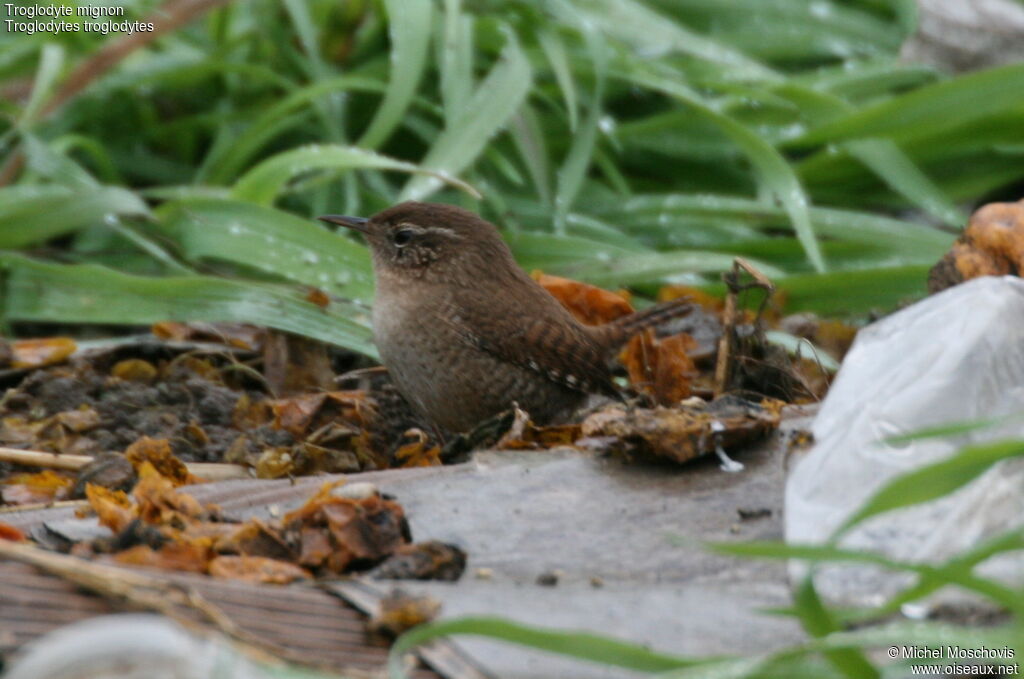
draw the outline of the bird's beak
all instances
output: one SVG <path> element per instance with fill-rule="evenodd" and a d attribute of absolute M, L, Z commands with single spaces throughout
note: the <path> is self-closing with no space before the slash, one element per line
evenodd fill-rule
<path fill-rule="evenodd" d="M 338 225 L 364 233 L 369 233 L 369 229 L 367 225 L 369 221 L 367 218 L 338 215 L 326 215 L 318 218 L 322 221 L 329 223 Z"/>

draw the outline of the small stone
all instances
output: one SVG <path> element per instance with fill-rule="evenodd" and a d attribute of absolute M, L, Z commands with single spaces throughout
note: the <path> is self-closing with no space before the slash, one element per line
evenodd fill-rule
<path fill-rule="evenodd" d="M 555 569 L 554 570 L 542 572 L 536 579 L 536 584 L 543 586 L 552 587 L 557 585 L 563 573 L 561 570 Z"/>
<path fill-rule="evenodd" d="M 493 569 L 489 568 L 476 568 L 474 575 L 476 579 L 485 580 L 491 580 L 493 577 Z"/>

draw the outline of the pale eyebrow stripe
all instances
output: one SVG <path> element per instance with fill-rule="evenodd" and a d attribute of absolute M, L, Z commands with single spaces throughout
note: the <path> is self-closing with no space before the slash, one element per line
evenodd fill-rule
<path fill-rule="evenodd" d="M 439 226 L 434 226 L 429 229 L 426 229 L 416 224 L 405 222 L 398 224 L 398 228 L 406 227 L 419 233 L 424 233 L 429 230 L 431 231 L 440 232 L 457 238 L 461 236 L 456 231 L 447 227 Z"/>

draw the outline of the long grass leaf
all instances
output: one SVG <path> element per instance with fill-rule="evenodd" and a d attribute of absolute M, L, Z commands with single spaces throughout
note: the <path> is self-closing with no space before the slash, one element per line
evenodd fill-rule
<path fill-rule="evenodd" d="M 107 186 L 73 189 L 58 185 L 27 184 L 0 188 L 0 248 L 13 249 L 43 242 L 51 238 L 76 231 L 84 227 L 103 223 L 105 219 L 121 216 L 137 216 L 149 214 L 149 208 L 137 195 L 125 189 Z"/>
<path fill-rule="evenodd" d="M 418 626 L 402 635 L 392 646 L 388 663 L 390 679 L 403 679 L 405 675 L 401 658 L 417 646 L 435 638 L 463 634 L 491 638 L 594 662 L 646 672 L 655 672 L 693 665 L 698 662 L 687 658 L 658 653 L 643 646 L 592 633 L 555 630 L 523 625 L 497 617 L 467 617 Z"/>
<path fill-rule="evenodd" d="M 931 501 L 952 493 L 976 478 L 1002 460 L 1024 456 L 1024 441 L 1012 440 L 966 447 L 950 457 L 895 478 L 882 487 L 861 507 L 842 523 L 833 536 L 837 539 L 868 518 L 887 512 Z"/>
<path fill-rule="evenodd" d="M 409 163 L 384 156 L 361 148 L 332 145 L 309 145 L 280 153 L 264 161 L 250 170 L 237 181 L 233 191 L 236 198 L 262 205 L 270 205 L 285 188 L 288 182 L 300 175 L 317 170 L 381 169 L 423 174 L 440 183 L 445 182 L 472 195 L 478 195 L 472 187 L 448 174 L 444 174 Z"/>
<path fill-rule="evenodd" d="M 841 118 L 821 125 L 787 143 L 787 147 L 800 148 L 850 139 L 884 136 L 898 141 L 931 134 L 985 117 L 1024 103 L 1024 64 L 1013 64 L 960 76 L 954 79 L 932 84 L 851 113 Z"/>
<path fill-rule="evenodd" d="M 428 29 L 432 24 L 433 1 L 429 0 L 385 0 L 384 4 L 387 10 L 390 41 L 390 80 L 385 94 L 372 121 L 357 145 L 367 148 L 376 148 L 387 138 L 400 123 L 413 98 L 421 80 L 427 63 L 426 57 L 431 33 Z"/>
<path fill-rule="evenodd" d="M 677 82 L 654 74 L 635 71 L 627 77 L 631 81 L 651 88 L 678 99 L 715 124 L 741 148 L 757 171 L 761 183 L 785 208 L 792 222 L 794 231 L 803 246 L 812 265 L 819 272 L 825 271 L 826 267 L 818 242 L 809 218 L 807 198 L 793 170 L 782 156 L 769 144 L 751 130 L 734 119 L 715 110 L 689 89 Z"/>
<path fill-rule="evenodd" d="M 372 293 L 372 271 L 366 249 L 352 240 L 331 232 L 312 222 L 275 209 L 232 200 L 193 199 L 169 204 L 161 208 L 162 223 L 180 245 L 187 260 L 197 263 L 206 260 L 229 262 L 278 276 L 299 283 L 320 288 L 331 294 L 368 302 Z"/>
<path fill-rule="evenodd" d="M 269 326 L 335 344 L 376 358 L 366 310 L 333 301 L 326 309 L 305 300 L 303 291 L 278 285 L 200 276 L 156 278 L 128 275 L 97 265 L 58 265 L 7 255 L 3 259 L 7 274 L 4 296 L 4 319 L 11 320 L 76 323 L 145 324 L 168 320 L 189 321 L 233 321 Z"/>
<path fill-rule="evenodd" d="M 64 50 L 60 45 L 54 42 L 48 42 L 43 45 L 31 93 L 18 119 L 17 125 L 23 129 L 33 123 L 47 101 L 55 86 L 61 72 L 64 60 Z"/>
<path fill-rule="evenodd" d="M 532 83 L 531 67 L 514 34 L 508 31 L 506 45 L 498 62 L 473 94 L 465 108 L 455 120 L 447 121 L 444 131 L 439 135 L 419 165 L 434 175 L 413 177 L 405 186 L 399 196 L 403 200 L 424 198 L 441 186 L 442 180 L 462 171 L 475 161 L 491 137 L 504 127 L 522 103 Z"/>

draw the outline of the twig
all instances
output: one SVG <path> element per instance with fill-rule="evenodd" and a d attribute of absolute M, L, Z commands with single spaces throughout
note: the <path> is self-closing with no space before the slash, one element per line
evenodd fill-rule
<path fill-rule="evenodd" d="M 45 509 L 62 508 L 84 508 L 89 506 L 88 500 L 68 500 L 66 501 L 57 501 L 45 503 L 38 503 L 4 506 L 0 506 L 0 515 Z"/>
<path fill-rule="evenodd" d="M 713 392 L 714 398 L 722 395 L 726 390 L 729 381 L 732 364 L 733 341 L 737 319 L 737 302 L 739 293 L 751 287 L 763 288 L 767 293 L 758 310 L 758 318 L 776 287 L 768 278 L 749 262 L 742 258 L 735 258 L 731 272 L 723 274 L 722 278 L 728 289 L 723 312 L 723 328 L 718 345 Z M 741 270 L 746 272 L 755 279 L 753 283 L 743 285 L 739 284 L 739 275 Z"/>
<path fill-rule="evenodd" d="M 94 461 L 93 457 L 82 455 L 69 455 L 38 451 L 24 450 L 0 447 L 0 462 L 6 462 L 29 466 L 77 471 Z M 253 478 L 248 468 L 240 465 L 221 463 L 185 463 L 191 474 L 209 481 L 215 481 Z"/>

